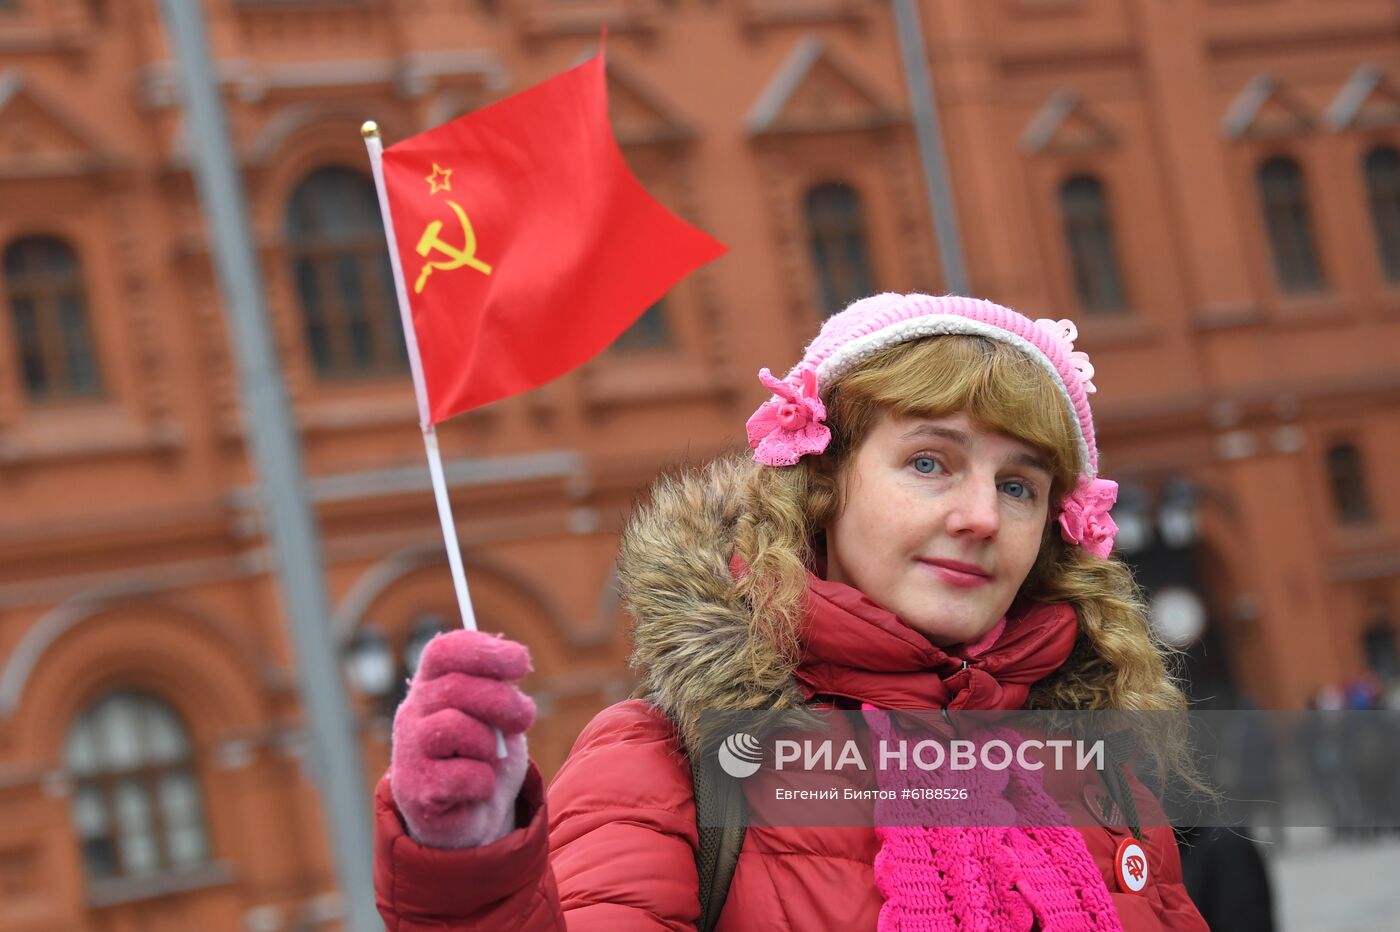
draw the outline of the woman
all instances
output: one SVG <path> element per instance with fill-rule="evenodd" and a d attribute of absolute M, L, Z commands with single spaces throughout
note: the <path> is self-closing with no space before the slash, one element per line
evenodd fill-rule
<path fill-rule="evenodd" d="M 686 749 L 709 747 L 700 712 L 770 709 L 1067 709 L 1182 710 L 1184 702 L 1151 638 L 1127 568 L 1111 559 L 1115 484 L 1099 479 L 1089 400 L 1093 372 L 1069 322 L 1035 321 L 983 300 L 885 294 L 862 300 L 830 319 L 785 381 L 759 374 L 774 394 L 747 422 L 752 457 L 721 459 L 697 474 L 661 482 L 624 534 L 620 576 L 625 603 L 636 622 L 633 658 L 645 695 L 605 709 L 586 727 L 544 799 L 540 776 L 527 764 L 525 735 L 534 707 L 513 683 L 530 669 L 524 647 L 483 633 L 453 632 L 431 642 L 395 722 L 393 760 L 377 794 L 376 891 L 389 929 L 686 929 L 698 921 L 696 809 Z M 1130 829 L 1104 817 L 1081 830 L 750 826 L 719 918 L 718 929 L 824 929 L 1205 930 L 1184 889 L 1170 827 L 1142 831 L 1146 874 L 1126 886 L 1116 870 Z M 1153 748 L 1168 765 L 1179 751 L 1168 739 Z M 497 759 L 494 727 L 506 735 L 507 756 Z"/>

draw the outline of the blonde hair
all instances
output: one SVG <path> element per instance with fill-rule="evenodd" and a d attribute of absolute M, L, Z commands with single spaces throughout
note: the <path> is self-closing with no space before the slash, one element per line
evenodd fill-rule
<path fill-rule="evenodd" d="M 1035 447 L 1045 458 L 1053 479 L 1050 500 L 1053 504 L 1074 486 L 1081 471 L 1072 416 L 1049 377 L 1017 349 L 977 336 L 947 335 L 906 342 L 879 353 L 837 378 L 824 391 L 832 440 L 823 455 L 805 457 L 794 467 L 772 468 L 750 463 L 746 505 L 737 522 L 736 548 L 750 568 L 739 586 L 753 608 L 757 636 L 774 645 L 792 668 L 796 665 L 813 536 L 835 519 L 841 506 L 839 479 L 850 458 L 882 414 L 933 417 L 961 411 L 979 427 L 1009 436 Z M 1017 597 L 1018 602 L 1071 604 L 1078 615 L 1078 637 L 1069 659 L 1058 671 L 1034 686 L 1026 707 L 1052 710 L 1185 711 L 1186 698 L 1169 669 L 1172 653 L 1154 637 L 1148 625 L 1143 600 L 1127 566 L 1116 560 L 1097 558 L 1063 541 L 1053 520 L 1048 522 L 1040 552 Z M 1194 771 L 1187 758 L 1184 716 L 1131 716 L 1141 723 L 1139 742 L 1160 777 L 1172 772 L 1190 778 Z"/>

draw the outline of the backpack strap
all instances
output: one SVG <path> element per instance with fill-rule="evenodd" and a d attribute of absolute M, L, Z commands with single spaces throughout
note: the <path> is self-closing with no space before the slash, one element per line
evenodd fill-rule
<path fill-rule="evenodd" d="M 1105 739 L 1108 761 L 1108 766 L 1100 773 L 1106 788 L 1123 814 L 1130 832 L 1137 841 L 1142 842 L 1143 837 L 1135 800 L 1123 768 L 1134 752 L 1136 743 L 1133 733 L 1126 730 L 1107 735 Z"/>
<path fill-rule="evenodd" d="M 701 913 L 697 928 L 698 932 L 711 932 L 716 925 L 725 902 L 746 832 L 746 809 L 743 791 L 738 781 L 723 772 L 712 755 L 689 755 L 697 818 L 698 844 L 696 857 Z"/>

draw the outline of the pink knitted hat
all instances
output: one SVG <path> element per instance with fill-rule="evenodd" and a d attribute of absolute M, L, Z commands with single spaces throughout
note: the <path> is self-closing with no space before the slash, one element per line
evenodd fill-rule
<path fill-rule="evenodd" d="M 1008 308 L 983 300 L 964 297 L 885 293 L 858 300 L 826 321 L 817 337 L 808 346 L 802 360 L 780 381 L 765 367 L 758 377 L 775 395 L 759 407 L 746 423 L 755 461 L 768 466 L 793 466 L 803 455 L 823 453 L 830 439 L 821 392 L 838 376 L 872 355 L 903 342 L 939 335 L 960 334 L 980 336 L 1014 346 L 1044 370 L 1060 392 L 1074 419 L 1079 457 L 1079 484 L 1060 502 L 1059 522 L 1065 539 L 1100 557 L 1108 557 L 1117 528 L 1109 514 L 1117 494 L 1117 483 L 1097 478 L 1098 456 L 1088 395 L 1096 390 L 1092 382 L 1094 371 L 1086 354 L 1072 348 L 1078 330 L 1070 320 L 1032 320 Z"/>

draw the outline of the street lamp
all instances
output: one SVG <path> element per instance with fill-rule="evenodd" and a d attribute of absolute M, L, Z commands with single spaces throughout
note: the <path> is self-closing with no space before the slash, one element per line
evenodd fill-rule
<path fill-rule="evenodd" d="M 346 651 L 345 660 L 346 671 L 354 689 L 361 694 L 376 699 L 382 699 L 393 690 L 396 671 L 396 665 L 392 649 L 386 637 L 378 628 L 371 625 L 362 625 L 356 631 Z"/>
<path fill-rule="evenodd" d="M 1115 546 L 1122 554 L 1135 554 L 1145 549 L 1150 545 L 1152 531 L 1146 494 L 1139 486 L 1124 486 L 1120 489 L 1117 501 L 1112 510 L 1111 515 L 1118 528 L 1115 540 Z"/>
<path fill-rule="evenodd" d="M 1150 624 L 1164 642 L 1173 648 L 1184 649 L 1195 643 L 1204 632 L 1206 621 L 1206 611 L 1201 599 L 1193 590 L 1181 585 L 1164 586 L 1152 596 L 1149 613 Z"/>
<path fill-rule="evenodd" d="M 422 654 L 431 638 L 449 629 L 445 617 L 436 613 L 420 615 L 412 626 L 401 653 L 397 652 L 386 634 L 376 626 L 367 624 L 360 627 L 353 636 L 344 654 L 344 663 L 348 679 L 356 692 L 372 700 L 377 712 L 391 715 L 406 693 L 408 679 L 416 672 Z"/>
<path fill-rule="evenodd" d="M 441 614 L 432 613 L 420 616 L 415 622 L 404 648 L 403 661 L 408 676 L 412 676 L 416 671 L 423 651 L 432 638 L 449 629 L 445 619 Z"/>
<path fill-rule="evenodd" d="M 1162 541 L 1166 546 L 1177 549 L 1188 547 L 1196 542 L 1198 535 L 1198 494 L 1195 486 L 1187 480 L 1175 479 L 1168 483 L 1162 493 L 1158 516 L 1158 531 Z"/>

